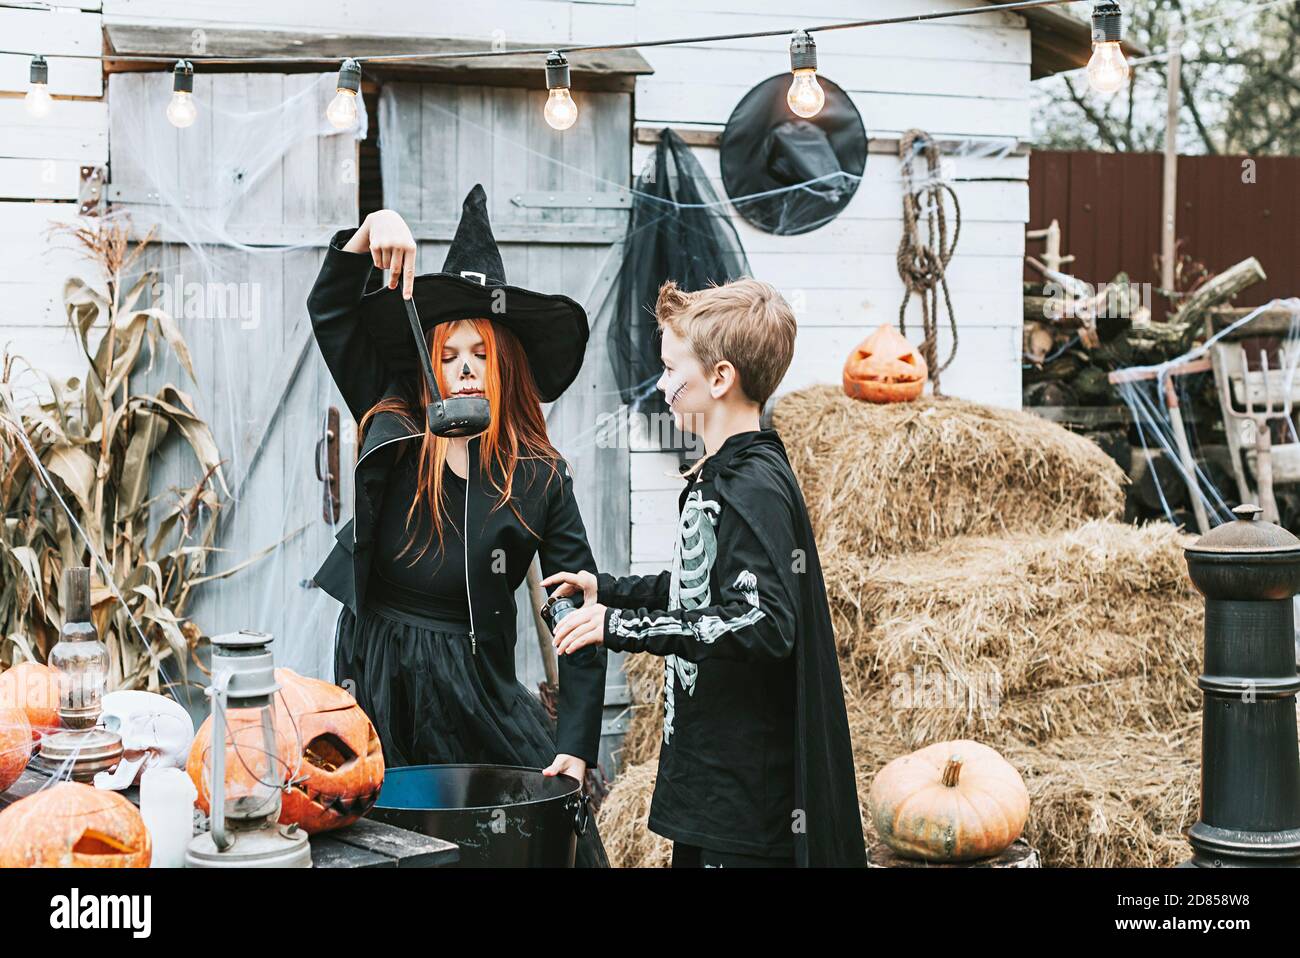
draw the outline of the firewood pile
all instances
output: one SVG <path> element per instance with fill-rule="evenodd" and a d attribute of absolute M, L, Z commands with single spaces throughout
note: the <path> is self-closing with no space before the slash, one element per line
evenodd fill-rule
<path fill-rule="evenodd" d="M 1180 295 L 1165 321 L 1155 321 L 1137 286 L 1123 272 L 1097 290 L 1066 272 L 1071 257 L 1059 255 L 1059 238 L 1048 229 L 1038 233 L 1048 241 L 1046 255 L 1027 258 L 1043 280 L 1024 283 L 1023 402 L 1026 409 L 1093 439 L 1130 477 L 1124 517 L 1130 521 L 1166 518 L 1166 504 L 1180 524 L 1195 532 L 1189 494 L 1166 450 L 1146 446 L 1129 410 L 1108 375 L 1115 370 L 1160 364 L 1182 356 L 1204 339 L 1212 317 L 1243 290 L 1266 277 L 1256 258 L 1248 258 L 1219 274 L 1202 278 L 1193 289 Z M 1183 416 L 1195 434 L 1200 454 L 1197 465 L 1225 498 L 1236 495 L 1212 373 L 1184 377 Z"/>

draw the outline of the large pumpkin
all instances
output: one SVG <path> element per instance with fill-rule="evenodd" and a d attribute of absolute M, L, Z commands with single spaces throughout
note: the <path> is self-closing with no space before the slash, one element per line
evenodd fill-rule
<path fill-rule="evenodd" d="M 274 670 L 282 692 L 276 696 L 277 726 L 290 731 L 296 727 L 304 750 L 300 762 L 285 761 L 297 770 L 297 782 L 282 794 L 281 824 L 295 823 L 312 834 L 349 825 L 367 813 L 377 800 L 385 769 L 381 744 L 372 723 L 350 694 L 329 682 L 305 677 L 283 667 Z M 198 789 L 200 806 L 207 812 L 208 799 L 202 780 L 202 764 L 210 735 L 210 719 L 201 727 L 190 754 L 188 770 Z M 233 751 L 228 750 L 228 775 Z"/>
<path fill-rule="evenodd" d="M 919 352 L 892 325 L 884 325 L 857 345 L 847 358 L 843 370 L 843 390 L 849 397 L 876 403 L 911 401 L 922 394 L 928 374 L 927 364 Z"/>
<path fill-rule="evenodd" d="M 61 724 L 58 713 L 59 693 L 58 673 L 45 665 L 33 662 L 23 662 L 8 669 L 0 675 L 0 708 L 20 708 L 25 710 L 34 740 L 61 729 Z"/>
<path fill-rule="evenodd" d="M 880 839 L 900 856 L 943 862 L 965 861 L 998 855 L 1020 836 L 1028 818 L 1029 795 L 1019 772 L 992 748 L 966 739 L 935 744 L 890 761 L 875 777 L 867 801 Z"/>
<path fill-rule="evenodd" d="M 28 763 L 33 746 L 31 728 L 25 712 L 19 708 L 0 708 L 0 792 L 6 791 L 20 778 Z"/>
<path fill-rule="evenodd" d="M 21 799 L 0 813 L 0 868 L 33 867 L 58 867 L 148 868 L 151 861 L 152 849 L 150 836 L 138 810 L 123 795 L 75 782 L 61 782 Z"/>

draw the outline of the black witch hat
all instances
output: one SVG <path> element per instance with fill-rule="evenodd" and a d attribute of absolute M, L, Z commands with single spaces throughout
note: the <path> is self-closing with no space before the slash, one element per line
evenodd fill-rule
<path fill-rule="evenodd" d="M 590 329 L 583 307 L 565 295 L 540 293 L 507 284 L 501 256 L 489 222 L 486 195 L 481 183 L 475 185 L 464 200 L 461 217 L 441 272 L 416 275 L 412 298 L 418 323 L 425 332 L 440 323 L 469 318 L 487 318 L 513 333 L 521 342 L 542 401 L 554 401 L 573 383 L 581 368 Z M 412 321 L 400 289 L 384 289 L 364 295 L 361 306 L 362 327 L 370 333 L 386 366 L 393 374 L 414 374 L 420 372 L 422 343 L 413 342 Z"/>
<path fill-rule="evenodd" d="M 816 79 L 825 93 L 825 104 L 817 115 L 807 120 L 794 115 L 786 101 L 791 76 L 787 72 L 764 80 L 747 92 L 731 114 L 720 140 L 720 165 L 724 186 L 737 211 L 755 227 L 777 235 L 793 235 L 811 231 L 830 221 L 845 208 L 856 191 L 865 166 L 868 142 L 862 119 L 851 99 L 839 86 L 821 76 Z M 804 183 L 798 190 L 784 189 Z"/>

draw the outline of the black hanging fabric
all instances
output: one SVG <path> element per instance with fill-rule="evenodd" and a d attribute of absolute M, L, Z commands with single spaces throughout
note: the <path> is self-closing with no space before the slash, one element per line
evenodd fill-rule
<path fill-rule="evenodd" d="M 622 398 L 632 411 L 648 414 L 668 411 L 661 394 L 654 388 L 662 370 L 659 356 L 660 340 L 653 310 L 661 284 L 671 279 L 684 291 L 696 291 L 713 283 L 722 284 L 750 274 L 748 261 L 737 233 L 695 156 L 679 135 L 665 128 L 661 134 L 654 157 L 637 178 L 617 285 L 615 313 L 609 329 L 610 353 Z"/>

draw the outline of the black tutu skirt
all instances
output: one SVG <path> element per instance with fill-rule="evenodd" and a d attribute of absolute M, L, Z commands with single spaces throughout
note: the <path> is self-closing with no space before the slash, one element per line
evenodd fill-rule
<path fill-rule="evenodd" d="M 466 625 L 382 606 L 364 608 L 359 619 L 345 606 L 338 619 L 334 659 L 335 683 L 350 689 L 377 729 L 387 767 L 428 764 L 492 764 L 546 768 L 555 758 L 554 724 L 541 701 L 516 679 L 513 651 L 501 637 L 479 636 L 473 649 Z M 577 844 L 577 867 L 608 867 L 608 860 L 593 820 Z"/>

